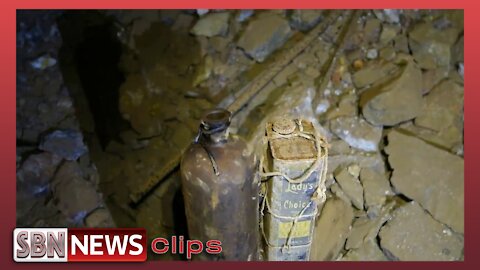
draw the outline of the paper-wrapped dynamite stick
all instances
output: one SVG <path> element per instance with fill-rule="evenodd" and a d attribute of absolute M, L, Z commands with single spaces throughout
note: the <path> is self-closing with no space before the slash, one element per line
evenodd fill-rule
<path fill-rule="evenodd" d="M 262 160 L 260 169 L 263 180 L 263 200 L 261 210 L 263 218 L 261 228 L 264 238 L 266 260 L 271 261 L 308 261 L 318 203 L 325 202 L 325 179 L 327 168 L 327 159 L 328 155 L 325 138 L 319 134 L 311 122 L 299 119 L 280 119 L 266 124 L 266 137 L 267 147 Z"/>

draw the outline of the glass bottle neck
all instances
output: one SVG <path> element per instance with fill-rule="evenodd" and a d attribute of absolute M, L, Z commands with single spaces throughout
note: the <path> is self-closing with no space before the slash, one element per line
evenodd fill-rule
<path fill-rule="evenodd" d="M 210 134 L 204 134 L 202 135 L 202 139 L 205 143 L 212 144 L 222 144 L 228 141 L 229 134 L 228 127 L 227 129 L 217 132 Z"/>

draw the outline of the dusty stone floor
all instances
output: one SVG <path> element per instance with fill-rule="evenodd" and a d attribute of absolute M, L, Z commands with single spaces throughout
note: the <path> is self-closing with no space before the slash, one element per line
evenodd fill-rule
<path fill-rule="evenodd" d="M 145 227 L 150 237 L 186 234 L 179 175 L 175 170 L 137 205 L 131 205 L 129 195 L 191 141 L 198 129 L 199 118 L 205 109 L 229 105 L 248 83 L 266 69 L 315 27 L 335 17 L 324 32 L 267 84 L 233 119 L 232 131 L 244 137 L 257 150 L 267 120 L 279 115 L 300 116 L 320 125 L 330 144 L 326 201 L 316 222 L 311 260 L 463 260 L 464 232 L 463 88 L 463 11 L 399 10 L 325 11 L 272 10 L 268 11 L 241 10 L 170 10 L 166 11 L 136 11 L 62 12 L 55 17 L 63 42 L 52 68 L 60 68 L 67 94 L 73 100 L 76 118 L 91 161 L 98 173 L 98 185 L 116 225 L 120 227 Z M 49 182 L 59 161 L 46 155 L 50 172 L 43 180 Z M 149 257 L 162 260 L 182 259 L 171 255 Z M 42 143 L 43 150 L 48 153 L 48 143 Z M 17 118 L 17 126 L 28 119 Z M 39 110 L 46 107 L 32 101 Z M 24 163 L 17 153 L 17 164 Z M 17 174 L 22 172 L 21 166 L 17 166 Z M 17 90 L 17 99 L 24 95 Z"/>

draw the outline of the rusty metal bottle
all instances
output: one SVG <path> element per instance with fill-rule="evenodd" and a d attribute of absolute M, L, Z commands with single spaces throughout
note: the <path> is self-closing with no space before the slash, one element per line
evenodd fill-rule
<path fill-rule="evenodd" d="M 231 114 L 226 109 L 214 109 L 205 114 L 201 122 L 198 136 L 192 144 L 186 151 L 181 161 L 182 190 L 184 198 L 189 235 L 190 239 L 200 240 L 204 243 L 209 240 L 221 240 L 222 252 L 216 255 L 211 255 L 204 252 L 193 258 L 200 260 L 232 260 L 245 261 L 258 259 L 258 226 L 259 222 L 258 205 L 258 194 L 259 184 L 256 175 L 254 155 L 248 149 L 246 143 L 239 137 L 228 132 Z"/>

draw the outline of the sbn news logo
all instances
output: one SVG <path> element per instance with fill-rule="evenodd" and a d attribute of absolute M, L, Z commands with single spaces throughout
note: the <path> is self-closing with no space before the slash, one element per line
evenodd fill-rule
<path fill-rule="evenodd" d="M 145 261 L 147 257 L 147 250 L 146 229 L 77 229 L 55 228 L 18 228 L 14 230 L 13 240 L 14 250 L 13 258 L 17 262 L 89 262 L 112 261 Z"/>

